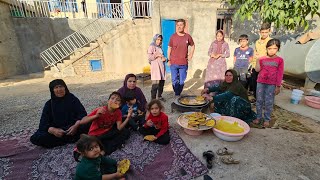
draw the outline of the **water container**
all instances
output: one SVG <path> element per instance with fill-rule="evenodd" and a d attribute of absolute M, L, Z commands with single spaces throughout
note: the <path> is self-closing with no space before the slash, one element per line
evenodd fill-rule
<path fill-rule="evenodd" d="M 300 100 L 302 99 L 302 95 L 294 95 L 294 93 L 291 97 L 291 103 L 294 104 L 299 104 Z"/>

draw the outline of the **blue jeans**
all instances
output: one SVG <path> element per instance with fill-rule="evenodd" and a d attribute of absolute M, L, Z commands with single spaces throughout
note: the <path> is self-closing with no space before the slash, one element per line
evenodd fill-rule
<path fill-rule="evenodd" d="M 257 97 L 256 101 L 257 119 L 261 119 L 262 118 L 263 110 L 264 108 L 264 121 L 270 121 L 271 119 L 271 115 L 273 108 L 274 103 L 275 93 L 276 86 L 274 85 L 265 84 L 261 83 L 257 83 L 256 95 Z"/>
<path fill-rule="evenodd" d="M 172 83 L 173 89 L 175 93 L 175 95 L 180 95 L 183 89 L 185 80 L 186 80 L 187 75 L 188 65 L 180 65 L 172 64 L 170 67 L 172 79 Z"/>

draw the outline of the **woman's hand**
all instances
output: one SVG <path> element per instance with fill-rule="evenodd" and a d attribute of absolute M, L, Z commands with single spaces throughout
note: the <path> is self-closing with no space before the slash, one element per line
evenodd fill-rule
<path fill-rule="evenodd" d="M 206 94 L 207 94 L 209 90 L 210 89 L 206 88 L 201 91 L 201 95 Z"/>
<path fill-rule="evenodd" d="M 65 134 L 65 131 L 63 129 L 51 127 L 48 129 L 48 131 L 51 135 L 52 134 L 57 137 L 60 138 Z"/>
<path fill-rule="evenodd" d="M 167 65 L 170 66 L 171 66 L 171 61 L 169 59 Z"/>
<path fill-rule="evenodd" d="M 280 87 L 278 85 L 275 90 L 275 95 L 278 95 L 280 92 Z"/>
<path fill-rule="evenodd" d="M 164 57 L 162 57 L 162 61 L 165 62 L 166 60 L 166 58 Z"/>
<path fill-rule="evenodd" d="M 66 131 L 69 132 L 65 135 L 71 135 L 71 136 L 76 134 L 77 130 L 78 129 L 80 125 L 80 121 L 78 119 L 78 121 Z"/>
<path fill-rule="evenodd" d="M 147 122 L 145 123 L 147 126 L 152 127 L 153 126 L 153 122 L 151 120 L 147 120 Z"/>

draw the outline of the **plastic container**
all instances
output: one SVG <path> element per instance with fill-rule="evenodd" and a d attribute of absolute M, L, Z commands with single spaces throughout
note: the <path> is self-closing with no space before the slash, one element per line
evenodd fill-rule
<path fill-rule="evenodd" d="M 306 96 L 305 98 L 305 102 L 308 106 L 318 109 L 320 109 L 320 97 L 310 96 Z"/>
<path fill-rule="evenodd" d="M 293 96 L 292 94 L 290 102 L 293 104 L 299 104 L 299 103 L 302 98 L 302 97 L 297 96 Z"/>
<path fill-rule="evenodd" d="M 236 134 L 229 133 L 221 131 L 217 129 L 213 128 L 213 133 L 219 138 L 225 141 L 238 141 L 242 139 L 245 135 L 249 133 L 250 129 L 249 125 L 245 122 L 237 118 L 232 117 L 228 116 L 219 116 L 215 118 L 218 120 L 223 118 L 223 120 L 231 123 L 236 122 L 238 122 L 239 126 L 243 127 L 244 128 L 244 132 Z"/>
<path fill-rule="evenodd" d="M 304 92 L 303 91 L 298 89 L 295 89 L 292 91 L 291 100 L 290 102 L 293 104 L 299 104 L 299 103 L 302 98 Z"/>

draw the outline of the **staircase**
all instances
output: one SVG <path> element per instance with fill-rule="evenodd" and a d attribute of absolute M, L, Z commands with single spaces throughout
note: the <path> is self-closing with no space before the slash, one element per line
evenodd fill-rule
<path fill-rule="evenodd" d="M 73 67 L 70 65 L 74 62 L 78 60 L 93 50 L 97 48 L 106 41 L 104 38 L 102 38 L 105 33 L 110 32 L 115 29 L 123 23 L 132 21 L 131 16 L 125 18 L 123 12 L 123 8 L 124 8 L 122 3 L 118 3 L 118 6 L 114 6 L 110 11 L 107 16 L 95 20 L 91 23 L 79 30 L 68 36 L 44 51 L 40 53 L 40 58 L 46 63 L 45 72 L 45 76 L 50 75 L 50 76 L 59 77 L 73 76 L 75 75 Z"/>

